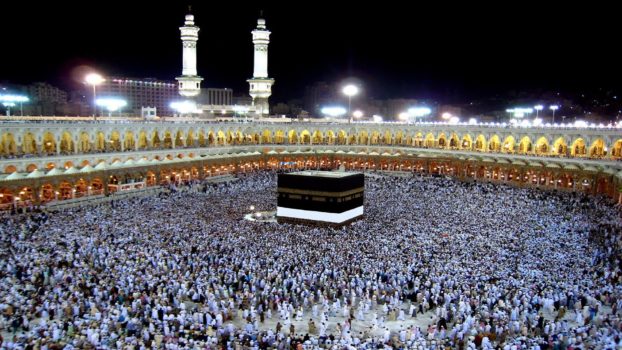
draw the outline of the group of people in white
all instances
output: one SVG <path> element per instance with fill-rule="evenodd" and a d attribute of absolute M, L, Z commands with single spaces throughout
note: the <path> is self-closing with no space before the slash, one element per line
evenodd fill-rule
<path fill-rule="evenodd" d="M 0 309 L 1 349 L 377 349 L 614 349 L 622 347 L 622 226 L 621 209 L 602 198 L 483 183 L 467 183 L 441 178 L 371 174 L 366 177 L 365 218 L 340 228 L 253 222 L 242 219 L 252 205 L 259 211 L 275 210 L 276 202 L 276 173 L 259 171 L 227 184 L 195 184 L 153 197 L 131 199 L 49 213 L 3 214 L 0 221 Z"/>

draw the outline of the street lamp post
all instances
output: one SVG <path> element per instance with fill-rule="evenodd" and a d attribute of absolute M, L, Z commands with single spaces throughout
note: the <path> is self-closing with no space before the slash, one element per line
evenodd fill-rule
<path fill-rule="evenodd" d="M 0 103 L 1 101 L 3 106 L 7 107 L 7 116 L 10 116 L 10 108 L 16 106 L 16 102 L 20 104 L 20 115 L 24 116 L 23 115 L 23 113 L 22 106 L 23 102 L 28 102 L 29 98 L 25 96 L 19 95 L 8 95 L 10 94 L 4 95 L 5 94 L 1 95 L 0 96 Z"/>
<path fill-rule="evenodd" d="M 351 111 L 351 100 L 352 96 L 356 95 L 359 91 L 358 87 L 354 85 L 350 84 L 345 86 L 342 91 L 347 97 L 348 95 L 348 116 L 350 124 L 352 120 Z"/>
<path fill-rule="evenodd" d="M 85 78 L 85 82 L 93 87 L 93 119 L 96 120 L 97 109 L 96 96 L 96 86 L 104 82 L 105 80 L 102 76 L 96 73 L 89 73 Z"/>
<path fill-rule="evenodd" d="M 559 106 L 557 105 L 552 105 L 548 108 L 551 110 L 552 110 L 552 124 L 556 123 L 555 122 L 555 111 L 559 109 Z"/>
<path fill-rule="evenodd" d="M 535 111 L 536 109 L 536 117 L 537 119 L 539 115 L 539 111 L 543 110 L 544 107 L 541 105 L 536 105 L 537 106 L 534 106 Z"/>

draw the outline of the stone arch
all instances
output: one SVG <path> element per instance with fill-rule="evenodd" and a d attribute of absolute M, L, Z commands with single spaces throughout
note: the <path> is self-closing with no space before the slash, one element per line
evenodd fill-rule
<path fill-rule="evenodd" d="M 66 131 L 63 131 L 61 135 L 59 147 L 60 147 L 60 153 L 63 154 L 73 154 L 75 150 L 73 138 L 70 132 Z"/>
<path fill-rule="evenodd" d="M 573 141 L 570 151 L 571 155 L 574 156 L 579 157 L 584 156 L 588 153 L 587 152 L 586 144 L 583 138 L 578 138 Z"/>
<path fill-rule="evenodd" d="M 369 135 L 367 131 L 364 130 L 359 132 L 359 138 L 358 136 L 359 141 L 358 144 L 364 145 L 368 144 L 369 140 Z"/>
<path fill-rule="evenodd" d="M 178 130 L 176 134 L 175 141 L 175 148 L 184 148 L 186 147 L 184 135 L 182 131 L 180 130 Z"/>
<path fill-rule="evenodd" d="M 8 188 L 0 188 L 0 203 L 4 208 L 8 208 L 12 205 L 14 198 L 14 191 Z"/>
<path fill-rule="evenodd" d="M 238 129 L 234 134 L 234 140 L 236 144 L 243 144 L 245 139 L 244 135 L 241 130 Z"/>
<path fill-rule="evenodd" d="M 3 133 L 1 138 L 0 139 L 0 154 L 3 155 L 13 155 L 17 154 L 17 143 L 16 145 L 15 139 L 12 133 Z"/>
<path fill-rule="evenodd" d="M 63 181 L 59 184 L 58 191 L 58 198 L 63 200 L 66 199 L 71 199 L 73 196 L 73 186 L 67 181 Z"/>
<path fill-rule="evenodd" d="M 51 132 L 48 131 L 43 134 L 43 144 L 42 146 L 45 154 L 55 154 L 56 152 L 56 140 L 54 136 Z"/>
<path fill-rule="evenodd" d="M 207 144 L 208 146 L 212 146 L 216 144 L 216 135 L 213 130 L 210 130 L 207 134 Z"/>
<path fill-rule="evenodd" d="M 335 144 L 335 134 L 333 130 L 329 130 L 325 132 L 325 143 L 330 144 Z"/>
<path fill-rule="evenodd" d="M 196 141 L 194 133 L 192 130 L 188 130 L 186 138 L 186 146 L 189 147 L 196 147 Z"/>
<path fill-rule="evenodd" d="M 449 140 L 449 147 L 453 149 L 457 149 L 460 148 L 461 145 L 460 140 L 457 134 L 456 133 L 452 133 Z"/>
<path fill-rule="evenodd" d="M 123 146 L 124 150 L 128 151 L 129 150 L 134 150 L 136 145 L 135 136 L 133 132 L 128 130 L 129 131 L 126 131 L 124 136 L 123 139 Z"/>
<path fill-rule="evenodd" d="M 38 153 L 38 149 L 37 145 L 36 138 L 31 132 L 27 132 L 23 135 L 22 146 L 22 152 L 26 154 L 34 154 Z"/>
<path fill-rule="evenodd" d="M 319 130 L 315 130 L 312 135 L 311 139 L 313 144 L 323 144 L 324 142 L 324 137 L 323 133 Z"/>
<path fill-rule="evenodd" d="M 386 130 L 382 138 L 382 143 L 388 145 L 392 145 L 393 143 L 393 136 L 390 130 Z"/>
<path fill-rule="evenodd" d="M 234 133 L 230 130 L 226 130 L 225 132 L 225 136 L 226 144 L 228 145 L 233 143 L 235 136 L 234 138 Z"/>
<path fill-rule="evenodd" d="M 150 147 L 148 138 L 147 133 L 143 130 L 141 130 L 138 134 L 137 147 L 138 149 L 143 150 L 147 149 Z"/>
<path fill-rule="evenodd" d="M 5 167 L 4 172 L 6 173 L 10 173 L 8 174 L 16 172 L 17 170 L 16 166 L 12 165 L 9 165 Z"/>
<path fill-rule="evenodd" d="M 358 145 L 359 137 L 359 136 L 356 132 L 352 131 L 347 134 L 347 143 L 350 145 Z"/>
<path fill-rule="evenodd" d="M 285 131 L 279 129 L 274 132 L 274 142 L 278 144 L 284 144 L 286 140 L 286 136 Z M 287 140 L 289 139 L 288 137 Z"/>
<path fill-rule="evenodd" d="M 56 199 L 55 190 L 53 185 L 49 183 L 48 183 L 41 185 L 40 197 L 40 201 L 43 203 L 51 201 L 55 199 Z"/>
<path fill-rule="evenodd" d="M 298 142 L 298 133 L 295 131 L 297 130 L 290 130 L 288 133 L 288 143 L 291 144 L 297 144 Z"/>
<path fill-rule="evenodd" d="M 400 130 L 398 130 L 395 135 L 395 143 L 396 145 L 400 145 L 403 144 L 404 137 L 404 133 Z"/>
<path fill-rule="evenodd" d="M 604 156 L 605 154 L 605 143 L 603 139 L 601 138 L 596 138 L 592 143 L 589 150 L 589 156 L 599 158 Z"/>
<path fill-rule="evenodd" d="M 311 135 L 309 131 L 307 130 L 303 130 L 300 134 L 300 143 L 303 144 L 310 144 L 311 142 Z"/>
<path fill-rule="evenodd" d="M 109 146 L 111 150 L 117 152 L 121 151 L 121 135 L 118 130 L 113 130 L 110 135 Z"/>
<path fill-rule="evenodd" d="M 532 143 L 531 139 L 527 136 L 524 136 L 521 140 L 518 147 L 518 153 L 521 154 L 526 154 L 531 152 L 532 150 Z"/>
<path fill-rule="evenodd" d="M 617 158 L 622 158 L 622 139 L 619 139 L 612 143 L 611 150 L 611 156 Z"/>
<path fill-rule="evenodd" d="M 100 132 L 96 132 L 94 149 L 95 147 L 95 149 L 100 152 L 104 152 L 106 148 L 105 146 L 106 142 L 106 140 L 105 136 L 103 132 L 99 131 Z"/>
<path fill-rule="evenodd" d="M 164 136 L 162 140 L 162 144 L 163 148 L 168 149 L 172 149 L 173 147 L 173 138 L 172 133 L 168 130 L 167 129 L 164 133 Z"/>
<path fill-rule="evenodd" d="M 90 152 L 91 150 L 91 144 L 90 137 L 88 133 L 84 131 L 83 131 L 81 132 L 80 132 L 78 144 L 79 152 L 86 153 Z"/>
<path fill-rule="evenodd" d="M 434 136 L 432 133 L 428 133 L 425 138 L 425 146 L 429 148 L 431 148 L 435 146 L 436 141 Z M 444 137 L 444 134 L 443 135 Z"/>
<path fill-rule="evenodd" d="M 264 144 L 269 144 L 273 143 L 271 130 L 267 129 L 264 129 L 261 135 L 261 142 Z M 277 139 L 275 143 L 284 143 L 282 139 L 281 142 L 278 141 L 278 139 L 276 136 Z"/>
<path fill-rule="evenodd" d="M 475 143 L 473 148 L 478 151 L 482 151 L 482 152 L 486 151 L 487 147 L 486 143 L 486 139 L 484 135 L 483 134 L 479 134 L 476 138 Z"/>
<path fill-rule="evenodd" d="M 340 130 L 337 132 L 337 136 L 336 143 L 340 145 L 345 145 L 347 142 L 348 138 L 348 134 L 344 130 Z"/>
<path fill-rule="evenodd" d="M 150 142 L 153 148 L 157 149 L 161 148 L 163 144 L 162 143 L 158 130 L 153 130 L 151 137 L 151 142 Z"/>
<path fill-rule="evenodd" d="M 473 141 L 470 135 L 471 134 L 465 134 L 464 136 L 463 134 L 462 140 L 460 146 L 461 149 L 467 150 L 471 150 Z"/>
<path fill-rule="evenodd" d="M 549 143 L 545 136 L 541 136 L 543 137 L 538 138 L 535 145 L 535 154 L 540 155 L 547 155 L 549 152 Z"/>
<path fill-rule="evenodd" d="M 381 134 L 379 131 L 375 130 L 371 132 L 370 140 L 370 144 L 372 145 L 376 145 L 380 143 L 381 141 Z"/>
<path fill-rule="evenodd" d="M 220 131 L 217 131 L 216 136 L 217 144 L 220 145 L 225 145 L 227 138 L 226 134 L 222 130 L 218 130 Z"/>
<path fill-rule="evenodd" d="M 552 148 L 551 153 L 557 155 L 566 156 L 567 154 L 567 146 L 566 141 L 564 137 L 558 137 L 554 142 Z"/>
<path fill-rule="evenodd" d="M 493 135 L 490 139 L 488 143 L 488 150 L 492 152 L 500 152 L 501 150 L 501 144 L 500 137 L 497 135 Z"/>
<path fill-rule="evenodd" d="M 508 136 L 504 139 L 502 149 L 503 154 L 504 153 L 513 153 L 515 152 L 516 142 L 515 138 L 512 136 Z"/>

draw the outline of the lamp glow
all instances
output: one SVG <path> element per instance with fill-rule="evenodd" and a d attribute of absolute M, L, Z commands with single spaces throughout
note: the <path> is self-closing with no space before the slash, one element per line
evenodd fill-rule
<path fill-rule="evenodd" d="M 357 94 L 358 94 L 359 90 L 357 86 L 350 84 L 351 85 L 346 85 L 342 90 L 343 93 L 347 96 L 351 97 Z"/>
<path fill-rule="evenodd" d="M 338 117 L 343 115 L 347 112 L 345 108 L 343 107 L 338 106 L 335 106 L 331 107 L 325 107 L 321 109 L 322 114 L 324 114 L 331 117 Z"/>
<path fill-rule="evenodd" d="M 178 102 L 172 102 L 170 105 L 171 108 L 182 114 L 191 113 L 195 113 L 197 112 L 197 108 L 195 103 L 191 101 L 180 101 Z"/>
<path fill-rule="evenodd" d="M 103 107 L 105 107 L 109 112 L 113 112 L 118 110 L 122 108 L 123 107 L 127 106 L 127 102 L 126 101 L 122 99 L 112 98 L 101 98 L 96 100 L 96 105 Z"/>

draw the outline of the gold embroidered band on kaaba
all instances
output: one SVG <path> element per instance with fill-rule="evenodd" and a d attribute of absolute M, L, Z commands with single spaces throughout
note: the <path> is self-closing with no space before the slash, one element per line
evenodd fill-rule
<path fill-rule="evenodd" d="M 313 196 L 334 197 L 345 197 L 350 195 L 359 193 L 364 191 L 364 187 L 361 187 L 351 190 L 340 192 L 315 191 L 287 188 L 280 187 L 276 189 L 278 193 L 285 193 L 303 195 Z"/>

